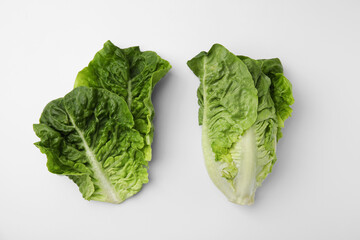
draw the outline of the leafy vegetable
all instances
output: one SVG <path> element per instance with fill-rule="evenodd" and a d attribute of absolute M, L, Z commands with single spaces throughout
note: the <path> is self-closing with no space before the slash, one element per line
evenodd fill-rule
<path fill-rule="evenodd" d="M 66 175 L 76 183 L 85 199 L 119 203 L 140 191 L 143 184 L 148 182 L 148 175 L 147 171 L 148 163 L 151 159 L 151 147 L 154 129 L 152 123 L 154 115 L 154 110 L 151 100 L 151 94 L 155 85 L 171 68 L 170 64 L 153 52 L 141 52 L 138 47 L 123 49 L 118 48 L 108 41 L 86 68 L 79 72 L 75 82 L 75 89 L 62 98 L 50 102 L 45 108 L 40 119 L 40 124 L 34 124 L 34 131 L 41 140 L 35 144 L 48 158 L 47 166 L 50 172 L 58 174 Z"/>
<path fill-rule="evenodd" d="M 149 162 L 151 159 L 151 145 L 153 138 L 153 132 L 154 130 L 152 122 L 154 115 L 154 109 L 151 100 L 151 93 L 156 83 L 170 70 L 171 66 L 167 61 L 160 58 L 156 53 L 151 51 L 141 52 L 139 47 L 132 47 L 125 49 L 118 48 L 109 41 L 104 44 L 104 48 L 98 52 L 88 66 L 78 73 L 75 83 L 75 87 L 82 86 L 86 86 L 106 89 L 119 95 L 124 98 L 134 118 L 135 124 L 135 128 L 141 133 L 145 140 L 146 147 L 144 148 L 145 158 Z"/>
<path fill-rule="evenodd" d="M 208 53 L 202 52 L 189 61 L 188 65 L 195 75 L 200 78 L 200 85 L 197 92 L 199 105 L 199 123 L 202 127 L 202 143 L 206 166 L 210 177 L 214 183 L 227 197 L 231 201 L 238 204 L 249 205 L 253 203 L 256 190 L 271 171 L 276 159 L 275 151 L 277 142 L 281 136 L 281 129 L 284 125 L 284 121 L 290 116 L 292 109 L 288 106 L 294 103 L 292 95 L 291 83 L 284 77 L 280 59 L 256 60 L 243 56 L 236 56 L 221 45 L 215 43 Z"/>
<path fill-rule="evenodd" d="M 124 99 L 106 90 L 83 87 L 79 87 L 70 92 L 63 98 L 57 99 L 49 103 L 45 108 L 40 119 L 40 124 L 34 124 L 34 131 L 41 140 L 35 144 L 41 151 L 47 155 L 48 160 L 47 165 L 50 172 L 69 176 L 78 186 L 85 199 L 119 203 L 138 192 L 144 183 L 148 183 L 147 163 L 141 150 L 144 146 L 144 142 L 139 132 L 132 128 L 134 124 L 133 118 Z"/>

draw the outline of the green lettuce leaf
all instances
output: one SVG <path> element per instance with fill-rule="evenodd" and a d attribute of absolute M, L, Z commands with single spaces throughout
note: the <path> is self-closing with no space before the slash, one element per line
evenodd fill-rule
<path fill-rule="evenodd" d="M 282 66 L 279 60 L 256 60 L 243 56 L 235 56 L 220 44 L 215 44 L 208 53 L 202 52 L 189 61 L 188 65 L 195 75 L 200 78 L 200 85 L 197 92 L 199 105 L 199 123 L 202 127 L 202 143 L 206 166 L 210 177 L 214 183 L 227 197 L 231 201 L 238 204 L 249 205 L 253 203 L 256 190 L 271 171 L 276 159 L 275 149 L 278 138 L 281 134 L 280 130 L 288 115 L 284 114 L 292 111 L 289 105 L 293 103 L 290 82 L 282 74 Z"/>
<path fill-rule="evenodd" d="M 292 110 L 290 107 L 290 105 L 294 104 L 294 99 L 292 95 L 292 86 L 289 80 L 284 76 L 282 64 L 278 58 L 268 59 L 257 60 L 260 62 L 262 70 L 271 80 L 271 95 L 274 102 L 275 107 L 278 120 L 279 127 L 277 137 L 279 140 L 282 136 L 281 128 L 284 128 L 284 123 L 287 118 L 291 116 Z"/>
<path fill-rule="evenodd" d="M 41 116 L 39 124 L 34 124 L 33 128 L 40 141 L 34 144 L 47 156 L 47 167 L 50 172 L 67 176 L 74 181 L 85 199 L 90 200 L 104 201 L 114 203 L 119 203 L 139 192 L 143 184 L 148 182 L 147 165 L 143 151 L 144 141 L 140 133 L 133 128 L 135 123 L 126 103 L 122 97 L 103 89 L 83 87 L 78 87 L 63 97 L 50 102 L 45 108 Z"/>
<path fill-rule="evenodd" d="M 171 66 L 167 61 L 158 56 L 155 52 L 149 51 L 141 52 L 139 47 L 132 47 L 124 49 L 120 49 L 109 41 L 107 41 L 104 46 L 95 56 L 88 66 L 78 73 L 76 78 L 74 87 L 85 86 L 106 89 L 123 97 L 127 103 L 129 109 L 134 119 L 135 127 L 141 134 L 145 141 L 144 154 L 147 161 L 151 161 L 151 144 L 153 140 L 153 136 L 154 128 L 152 122 L 154 115 L 154 109 L 151 100 L 151 94 L 156 83 L 170 70 Z"/>
<path fill-rule="evenodd" d="M 248 188 L 243 194 L 245 196 L 245 204 L 253 204 L 256 188 L 260 186 L 264 180 L 271 171 L 273 166 L 277 159 L 275 151 L 276 149 L 278 127 L 276 111 L 272 98 L 270 89 L 271 85 L 271 81 L 269 77 L 262 72 L 260 62 L 245 56 L 238 56 L 247 66 L 252 75 L 255 84 L 258 91 L 258 102 L 257 119 L 252 127 L 248 131 L 247 129 L 248 136 L 252 133 L 255 137 L 255 146 L 253 149 L 254 153 L 254 157 L 253 161 L 255 165 L 254 175 L 249 179 L 252 179 L 251 188 Z"/>

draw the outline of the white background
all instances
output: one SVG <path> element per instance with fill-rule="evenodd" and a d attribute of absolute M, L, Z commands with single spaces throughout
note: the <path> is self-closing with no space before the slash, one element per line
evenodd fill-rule
<path fill-rule="evenodd" d="M 88 240 L 103 239 L 211 239 L 360 239 L 360 139 L 359 62 L 360 56 L 360 1 L 165 1 L 4 1 L 0 2 L 0 115 L 0 240 L 21 239 L 84 239 Z M 87 201 L 82 198 L 75 184 L 66 178 L 49 173 L 46 167 L 46 157 L 32 144 L 38 140 L 33 132 L 32 124 L 37 122 L 44 106 L 51 100 L 65 95 L 72 88 L 77 72 L 87 65 L 107 39 L 122 48 L 138 45 L 144 50 L 153 50 L 173 65 L 172 71 L 156 86 L 153 97 L 156 114 L 153 159 L 150 165 L 150 181 L 140 193 L 119 205 Z M 197 102 L 196 91 L 199 81 L 187 67 L 185 62 L 203 50 L 208 50 L 217 41 L 234 53 L 257 58 L 279 57 L 283 63 L 286 76 L 292 81 L 295 100 L 293 116 L 288 120 L 278 147 L 278 160 L 268 178 L 257 192 L 255 204 L 250 207 L 231 204 L 212 183 L 206 172 L 201 149 L 201 128 L 197 124 Z"/>

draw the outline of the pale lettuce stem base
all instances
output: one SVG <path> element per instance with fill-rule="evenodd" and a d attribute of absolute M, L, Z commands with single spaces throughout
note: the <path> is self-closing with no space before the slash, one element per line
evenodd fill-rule
<path fill-rule="evenodd" d="M 208 135 L 208 130 L 205 125 L 203 125 L 202 134 L 202 140 L 203 152 L 205 160 L 205 164 L 209 175 L 214 184 L 215 184 L 231 202 L 242 205 L 249 205 L 253 204 L 256 187 L 256 169 L 257 157 L 256 136 L 253 128 L 248 129 L 231 148 L 230 152 L 236 165 L 238 172 L 232 183 L 223 177 L 221 172 L 225 164 L 215 160 L 215 155 L 211 148 Z"/>

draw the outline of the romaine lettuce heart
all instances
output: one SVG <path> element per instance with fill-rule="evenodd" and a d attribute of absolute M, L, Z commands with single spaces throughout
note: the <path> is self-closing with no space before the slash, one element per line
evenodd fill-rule
<path fill-rule="evenodd" d="M 290 106 L 294 101 L 292 95 L 291 84 L 284 76 L 282 72 L 282 65 L 278 59 L 256 60 L 243 56 L 236 56 L 219 44 L 215 44 L 208 53 L 202 52 L 188 62 L 188 66 L 200 80 L 200 85 L 197 92 L 199 107 L 199 123 L 202 127 L 202 143 L 206 167 L 210 177 L 214 183 L 227 197 L 231 201 L 238 204 L 249 205 L 253 203 L 256 190 L 271 171 L 276 159 L 276 144 L 281 135 L 281 129 L 284 125 L 284 121 L 290 116 L 291 110 Z"/>

